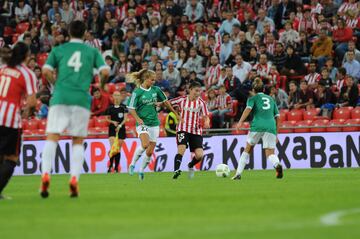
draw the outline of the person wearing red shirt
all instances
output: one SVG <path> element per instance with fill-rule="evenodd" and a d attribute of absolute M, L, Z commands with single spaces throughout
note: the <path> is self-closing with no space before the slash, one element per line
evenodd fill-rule
<path fill-rule="evenodd" d="M 92 104 L 91 107 L 92 116 L 98 116 L 104 114 L 110 104 L 110 99 L 108 96 L 101 92 L 99 88 L 94 88 L 92 92 L 93 98 Z"/>
<path fill-rule="evenodd" d="M 337 20 L 337 24 L 338 28 L 333 31 L 333 40 L 336 44 L 336 46 L 335 53 L 338 58 L 339 62 L 341 62 L 345 54 L 348 49 L 348 42 L 353 39 L 352 38 L 353 34 L 353 30 L 349 27 L 347 27 L 344 19 L 340 18 Z"/>

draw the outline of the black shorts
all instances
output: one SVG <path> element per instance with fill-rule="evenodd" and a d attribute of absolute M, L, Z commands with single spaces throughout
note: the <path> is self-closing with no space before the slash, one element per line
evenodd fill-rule
<path fill-rule="evenodd" d="M 177 141 L 177 145 L 186 145 L 186 147 L 189 147 L 191 152 L 194 152 L 196 149 L 201 148 L 202 150 L 203 146 L 203 137 L 200 135 L 193 134 L 182 131 L 178 132 L 177 133 L 177 138 L 176 136 Z"/>
<path fill-rule="evenodd" d="M 21 138 L 22 130 L 20 129 L 15 129 L 2 126 L 0 126 L 0 154 L 1 156 L 6 155 L 8 156 L 13 155 L 17 155 L 17 157 L 20 153 L 21 142 Z"/>
<path fill-rule="evenodd" d="M 109 124 L 109 131 L 108 133 L 109 137 L 116 137 L 116 128 L 115 126 L 111 124 L 110 126 Z M 125 139 L 126 137 L 126 133 L 125 126 L 124 126 L 121 128 L 120 129 L 118 133 L 118 138 L 121 139 Z"/>

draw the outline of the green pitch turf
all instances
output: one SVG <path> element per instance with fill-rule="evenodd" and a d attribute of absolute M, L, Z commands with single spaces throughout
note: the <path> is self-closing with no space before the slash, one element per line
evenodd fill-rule
<path fill-rule="evenodd" d="M 81 194 L 79 199 L 68 199 L 67 176 L 53 176 L 50 198 L 44 200 L 39 197 L 37 190 L 41 179 L 34 176 L 14 177 L 5 193 L 14 200 L 0 201 L 0 238 L 39 239 L 77 239 L 81 238 L 94 239 L 120 238 L 133 239 L 168 239 L 187 238 L 196 239 L 207 238 L 226 239 L 235 238 L 298 239 L 296 238 L 319 239 L 360 238 L 360 211 L 343 215 L 339 220 L 339 225 L 327 226 L 321 223 L 320 218 L 324 215 L 335 211 L 360 208 L 360 169 L 314 169 L 310 170 L 286 170 L 284 180 L 275 180 L 273 171 L 246 171 L 242 181 L 232 181 L 228 178 L 216 178 L 214 172 L 197 172 L 195 180 L 188 180 L 186 172 L 175 182 L 169 173 L 156 173 L 146 174 L 145 181 L 139 182 L 137 176 L 119 175 L 83 175 L 81 179 Z"/>

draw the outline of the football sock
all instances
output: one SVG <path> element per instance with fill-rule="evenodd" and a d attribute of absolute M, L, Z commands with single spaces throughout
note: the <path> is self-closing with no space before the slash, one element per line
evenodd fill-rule
<path fill-rule="evenodd" d="M 115 161 L 115 156 L 114 156 L 110 158 L 109 168 L 112 168 L 113 167 L 114 159 Z"/>
<path fill-rule="evenodd" d="M 197 163 L 201 162 L 202 159 L 196 159 L 194 156 L 192 160 L 188 165 L 189 168 L 193 168 Z"/>
<path fill-rule="evenodd" d="M 145 169 L 150 162 L 151 158 L 147 155 L 145 155 L 144 159 L 143 157 L 142 165 L 140 169 L 140 172 L 143 173 Z"/>
<path fill-rule="evenodd" d="M 136 149 L 132 162 L 131 161 L 131 166 L 135 166 L 136 163 L 139 159 L 145 150 L 141 145 Z"/>
<path fill-rule="evenodd" d="M 42 165 L 41 163 L 42 174 L 43 176 L 46 172 L 47 173 L 50 175 L 52 166 L 52 163 L 55 158 L 57 146 L 57 142 L 47 140 L 45 143 L 45 144 L 42 155 Z"/>
<path fill-rule="evenodd" d="M 15 166 L 16 168 L 16 163 L 13 161 L 7 160 L 3 160 L 3 161 L 0 167 L 0 195 L 12 176 L 14 171 Z"/>
<path fill-rule="evenodd" d="M 175 171 L 179 170 L 181 165 L 183 156 L 180 154 L 176 154 L 174 162 L 174 171 Z"/>
<path fill-rule="evenodd" d="M 115 170 L 118 170 L 119 164 L 120 163 L 121 155 L 119 152 L 118 155 L 117 153 L 114 157 L 115 161 Z"/>
<path fill-rule="evenodd" d="M 274 168 L 278 166 L 280 164 L 279 159 L 275 154 L 273 154 L 269 156 L 268 159 L 272 164 Z"/>
<path fill-rule="evenodd" d="M 239 161 L 238 162 L 238 167 L 236 173 L 236 175 L 241 175 L 241 174 L 243 171 L 246 165 L 247 161 L 249 157 L 249 154 L 245 152 L 243 152 L 240 157 Z"/>
<path fill-rule="evenodd" d="M 84 159 L 84 148 L 82 144 L 74 144 L 72 148 L 73 152 L 72 153 L 72 157 L 70 170 L 71 174 L 71 178 L 75 176 L 78 181 L 80 176 L 80 175 L 82 167 L 83 167 Z"/>

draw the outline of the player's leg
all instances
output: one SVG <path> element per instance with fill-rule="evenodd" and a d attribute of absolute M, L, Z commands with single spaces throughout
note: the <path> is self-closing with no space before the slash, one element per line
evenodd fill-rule
<path fill-rule="evenodd" d="M 174 159 L 174 172 L 173 179 L 177 179 L 181 174 L 181 170 L 180 169 L 182 161 L 183 156 L 186 150 L 187 144 L 188 144 L 187 133 L 182 131 L 181 132 L 177 132 L 176 138 L 177 142 L 177 147 L 178 151 Z"/>
<path fill-rule="evenodd" d="M 263 146 L 265 150 L 265 154 L 267 159 L 271 162 L 276 171 L 276 178 L 277 178 L 281 179 L 283 176 L 283 168 L 279 160 L 279 159 L 275 153 L 276 141 L 276 135 L 269 133 L 265 133 L 263 137 Z"/>
<path fill-rule="evenodd" d="M 114 168 L 115 172 L 119 172 L 119 167 L 121 156 L 121 149 L 124 141 L 123 139 L 119 139 L 119 146 L 120 152 L 114 156 L 115 162 L 115 166 Z"/>
<path fill-rule="evenodd" d="M 110 159 L 108 171 L 108 173 L 110 173 L 113 167 L 114 162 L 115 158 L 115 156 L 112 156 Z M 116 137 L 113 136 L 109 137 L 110 149 L 110 151 L 114 143 L 115 138 Z"/>
<path fill-rule="evenodd" d="M 136 162 L 137 162 L 143 153 L 149 146 L 150 141 L 149 140 L 149 134 L 147 130 L 138 132 L 141 143 L 137 148 L 135 152 L 131 163 L 129 167 L 129 173 L 130 175 L 134 175 L 134 171 Z"/>
<path fill-rule="evenodd" d="M 139 176 L 140 180 L 143 180 L 144 178 L 144 171 L 146 167 L 147 167 L 151 160 L 151 157 L 153 153 L 156 146 L 156 142 L 158 137 L 159 137 L 160 130 L 159 126 L 155 126 L 157 127 L 151 127 L 147 130 L 149 130 L 149 135 L 148 133 L 149 139 L 149 144 L 147 148 L 146 149 L 146 153 L 144 158 L 140 169 Z"/>
<path fill-rule="evenodd" d="M 188 165 L 189 174 L 189 178 L 192 179 L 194 176 L 194 166 L 203 160 L 203 137 L 200 135 L 189 134 L 189 147 L 191 152 L 194 153 L 194 156 L 191 161 Z"/>
<path fill-rule="evenodd" d="M 248 136 L 247 137 L 247 141 L 245 149 L 241 155 L 239 160 L 238 162 L 238 166 L 236 172 L 236 173 L 232 179 L 234 180 L 238 180 L 241 179 L 241 175 L 243 171 L 250 156 L 250 154 L 253 148 L 259 141 L 261 139 L 262 133 L 254 132 L 249 132 Z"/>

